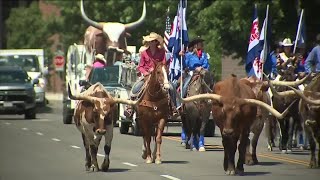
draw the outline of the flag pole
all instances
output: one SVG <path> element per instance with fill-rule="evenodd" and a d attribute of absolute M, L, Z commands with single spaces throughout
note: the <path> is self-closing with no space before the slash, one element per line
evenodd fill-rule
<path fill-rule="evenodd" d="M 261 74 L 262 72 L 261 80 L 263 80 L 264 65 L 266 60 L 267 54 L 268 53 L 267 50 L 267 40 L 268 24 L 268 17 L 269 9 L 269 5 L 268 3 L 266 11 L 266 15 L 264 23 L 265 23 L 264 26 L 265 24 L 264 33 L 264 43 L 263 50 L 264 48 L 263 54 L 264 52 L 263 57 L 262 66 L 262 70 Z"/>
<path fill-rule="evenodd" d="M 180 0 L 180 6 L 179 4 L 180 12 L 180 38 L 181 36 L 180 41 L 180 46 L 182 51 L 184 49 L 183 44 L 183 39 L 182 41 L 183 37 L 182 31 L 183 29 L 183 24 L 182 19 L 183 21 L 183 15 L 182 0 Z M 180 86 L 180 93 L 182 99 L 183 97 L 182 93 L 183 83 L 182 76 L 183 70 L 183 66 L 182 59 L 183 61 L 183 56 L 180 56 L 180 69 L 181 67 L 180 76 L 180 81 L 181 79 Z"/>
<path fill-rule="evenodd" d="M 295 41 L 294 46 L 293 54 L 295 54 L 297 43 L 300 37 L 299 37 L 301 29 L 301 25 L 303 16 L 304 9 L 302 9 L 300 16 L 298 27 L 298 28 Z"/>

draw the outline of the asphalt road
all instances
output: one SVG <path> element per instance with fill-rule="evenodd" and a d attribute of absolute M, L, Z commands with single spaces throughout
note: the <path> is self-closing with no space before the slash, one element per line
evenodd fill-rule
<path fill-rule="evenodd" d="M 261 164 L 254 166 L 245 166 L 245 176 L 230 177 L 225 175 L 222 165 L 223 159 L 223 150 L 221 147 L 221 139 L 217 131 L 215 137 L 206 138 L 207 152 L 193 152 L 182 147 L 179 142 L 179 137 L 180 127 L 169 127 L 163 141 L 162 150 L 162 156 L 163 164 L 159 165 L 151 164 L 145 164 L 141 156 L 142 138 L 129 135 L 121 135 L 117 127 L 114 128 L 114 136 L 111 153 L 111 162 L 109 172 L 86 172 L 84 166 L 84 160 L 85 154 L 80 134 L 73 124 L 65 126 L 62 122 L 62 102 L 51 96 L 49 107 L 41 107 L 36 120 L 24 120 L 22 115 L 0 115 L 0 180 L 39 180 L 74 179 L 78 180 L 87 179 L 118 179 L 122 180 L 129 179 L 145 179 L 159 180 L 169 179 L 176 180 L 181 179 L 185 180 L 228 179 L 236 178 L 243 179 L 260 179 L 281 178 L 281 180 L 292 180 L 296 179 L 315 180 L 320 178 L 320 169 L 308 169 L 309 156 L 309 152 L 294 149 L 293 154 L 281 154 L 277 148 L 272 152 L 268 152 L 266 146 L 266 140 L 263 134 L 261 135 L 258 148 L 258 158 Z M 101 164 L 103 159 L 103 147 L 99 147 L 99 164 Z"/>

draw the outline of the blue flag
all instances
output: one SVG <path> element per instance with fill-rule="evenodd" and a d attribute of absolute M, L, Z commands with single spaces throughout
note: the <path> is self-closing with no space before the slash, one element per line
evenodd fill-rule
<path fill-rule="evenodd" d="M 173 55 L 173 57 L 170 63 L 169 68 L 170 69 L 169 73 L 171 81 L 172 81 L 179 78 L 181 74 L 181 69 L 182 69 L 180 60 L 181 60 L 179 53 L 181 50 L 181 40 L 184 47 L 185 49 L 187 46 L 189 41 L 186 22 L 186 7 L 187 3 L 186 0 L 180 0 L 179 6 L 178 7 L 177 14 L 175 17 L 173 22 L 168 45 L 168 49 Z M 182 32 L 181 34 L 181 30 L 182 28 Z"/>
<path fill-rule="evenodd" d="M 259 29 L 259 23 L 257 13 L 257 7 L 255 6 L 254 10 L 254 14 L 252 24 L 251 31 L 250 35 L 248 48 L 246 61 L 245 68 L 248 76 L 255 76 L 259 78 L 262 76 L 262 72 L 261 74 L 262 69 L 262 65 L 260 61 L 260 58 L 261 46 L 259 46 L 259 40 L 260 36 Z"/>

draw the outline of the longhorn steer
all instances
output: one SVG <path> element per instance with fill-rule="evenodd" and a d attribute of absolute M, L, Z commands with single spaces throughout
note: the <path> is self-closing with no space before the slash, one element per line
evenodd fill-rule
<path fill-rule="evenodd" d="M 304 129 L 309 140 L 310 145 L 311 155 L 309 166 L 311 168 L 316 168 L 317 166 L 320 167 L 320 151 L 318 151 L 318 163 L 315 155 L 316 147 L 316 140 L 318 144 L 320 147 L 320 75 L 317 75 L 305 88 L 303 92 L 300 91 L 295 89 L 294 88 L 289 86 L 294 92 L 302 98 L 299 103 L 299 109 L 302 120 L 303 121 Z"/>
<path fill-rule="evenodd" d="M 106 52 L 111 52 L 111 56 L 107 56 L 107 65 L 113 65 L 114 61 L 114 57 L 120 54 L 121 56 L 123 52 L 128 53 L 127 48 L 126 36 L 128 36 L 128 31 L 133 30 L 142 24 L 145 19 L 146 15 L 146 5 L 144 1 L 143 7 L 143 11 L 140 19 L 132 23 L 124 24 L 117 22 L 102 22 L 98 23 L 88 18 L 84 11 L 83 0 L 81 0 L 81 14 L 83 19 L 90 25 L 87 29 L 85 33 L 84 40 L 84 44 L 87 51 L 91 54 L 95 53 L 97 54 L 101 54 L 105 55 Z"/>
<path fill-rule="evenodd" d="M 234 74 L 232 77 L 219 82 L 213 87 L 213 92 L 216 94 L 205 94 L 197 95 L 183 99 L 184 102 L 194 101 L 200 99 L 213 99 L 212 113 L 217 125 L 220 129 L 222 136 L 222 141 L 224 148 L 224 162 L 223 166 L 227 175 L 233 175 L 237 173 L 241 175 L 244 173 L 244 169 L 243 165 L 245 161 L 246 146 L 247 146 L 250 128 L 256 118 L 257 110 L 257 105 L 261 106 L 269 111 L 278 118 L 283 118 L 287 111 L 287 110 L 281 114 L 269 105 L 256 99 L 255 94 L 249 86 L 243 82 L 238 80 Z M 237 147 L 237 143 L 240 138 L 240 143 L 238 147 L 239 153 L 239 157 L 236 170 L 234 162 L 235 154 Z"/>
<path fill-rule="evenodd" d="M 125 100 L 121 99 L 113 98 L 111 96 L 105 89 L 102 84 L 96 83 L 79 95 L 72 95 L 69 83 L 68 86 L 68 92 L 70 99 L 79 100 L 75 108 L 74 115 L 74 121 L 77 128 L 82 134 L 82 137 L 86 153 L 86 160 L 85 167 L 88 172 L 91 167 L 93 171 L 99 171 L 100 169 L 98 165 L 97 158 L 97 154 L 99 143 L 103 135 L 105 138 L 105 146 L 104 144 L 105 157 L 101 167 L 102 171 L 107 171 L 109 167 L 110 162 L 109 158 L 113 136 L 113 123 L 112 119 L 114 106 L 113 105 L 117 103 L 131 104 L 131 105 L 136 103 L 136 101 Z"/>

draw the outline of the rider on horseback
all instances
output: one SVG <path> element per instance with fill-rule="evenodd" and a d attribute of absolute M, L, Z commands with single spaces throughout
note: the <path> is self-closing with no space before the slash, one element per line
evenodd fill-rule
<path fill-rule="evenodd" d="M 209 55 L 203 50 L 204 44 L 203 45 L 204 40 L 198 37 L 189 43 L 188 50 L 189 51 L 184 54 L 184 52 L 180 52 L 182 53 L 180 54 L 185 56 L 185 63 L 186 67 L 185 68 L 186 76 L 184 79 L 182 91 L 182 96 L 186 98 L 188 87 L 193 75 L 197 73 L 197 74 L 202 73 L 200 74 L 207 72 L 209 69 L 209 62 L 208 64 Z M 198 146 L 199 148 L 204 147 L 204 135 L 205 134 L 201 133 L 199 138 L 199 142 Z M 186 143 L 185 140 L 186 135 L 185 134 L 184 129 L 182 129 L 181 138 L 182 138 L 182 142 L 183 146 Z"/>
<path fill-rule="evenodd" d="M 142 77 L 133 85 L 132 90 L 130 96 L 131 99 L 135 98 L 140 95 L 139 94 L 143 87 L 145 82 L 155 67 L 155 63 L 160 62 L 164 64 L 166 64 L 166 60 L 165 51 L 162 46 L 163 44 L 163 38 L 159 35 L 157 33 L 151 32 L 148 36 L 143 36 L 144 48 L 140 54 L 140 61 L 137 69 L 142 75 Z M 169 83 L 170 85 L 170 95 L 174 105 L 176 105 L 176 98 L 175 91 L 171 83 Z M 133 113 L 133 109 L 127 105 L 127 109 L 124 114 L 128 117 L 132 117 Z"/>

